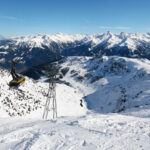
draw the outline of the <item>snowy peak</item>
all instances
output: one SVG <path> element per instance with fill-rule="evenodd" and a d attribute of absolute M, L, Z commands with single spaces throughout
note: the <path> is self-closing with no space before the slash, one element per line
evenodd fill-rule
<path fill-rule="evenodd" d="M 96 45 L 101 43 L 105 41 L 103 40 L 110 40 L 109 42 L 111 46 L 108 47 L 113 48 L 113 46 L 118 44 L 118 46 L 121 41 L 125 41 L 128 39 L 129 39 L 128 41 L 134 41 L 134 44 L 138 44 L 140 42 L 150 42 L 150 34 L 148 33 L 128 33 L 122 32 L 118 34 L 114 34 L 108 31 L 107 33 L 101 34 L 95 34 L 91 35 L 83 34 L 66 34 L 62 33 L 52 34 L 53 35 L 47 34 L 43 35 L 41 34 L 25 36 L 14 38 L 12 38 L 12 42 L 13 40 L 16 45 L 23 45 L 25 44 L 29 46 L 36 47 L 41 47 L 42 45 L 46 45 L 48 46 L 51 42 L 62 43 L 71 43 L 77 41 L 81 41 L 84 43 L 91 41 L 93 41 L 91 42 L 97 41 Z M 132 43 L 126 43 L 122 42 L 122 46 L 127 44 L 127 45 Z"/>
<path fill-rule="evenodd" d="M 0 65 L 4 67 L 9 67 L 9 60 L 14 58 L 23 63 L 28 67 L 40 65 L 46 63 L 55 59 L 61 56 L 85 56 L 100 55 L 98 54 L 109 56 L 117 55 L 117 56 L 142 58 L 146 58 L 150 59 L 150 33 L 125 33 L 123 32 L 116 34 L 109 32 L 102 34 L 67 34 L 59 33 L 50 35 L 50 34 L 43 34 L 32 35 L 14 38 L 10 40 L 1 40 L 0 45 L 0 61 L 6 62 Z"/>
<path fill-rule="evenodd" d="M 80 41 L 85 39 L 86 35 L 77 34 L 73 35 L 69 34 L 57 33 L 58 34 L 50 35 L 46 34 L 44 35 L 40 34 L 36 35 L 32 35 L 26 36 L 20 38 L 20 37 L 12 39 L 16 42 L 16 45 L 18 45 L 22 43 L 25 43 L 30 46 L 35 47 L 42 47 L 42 45 L 44 45 L 49 46 L 51 42 L 62 43 L 71 43 L 76 41 Z"/>

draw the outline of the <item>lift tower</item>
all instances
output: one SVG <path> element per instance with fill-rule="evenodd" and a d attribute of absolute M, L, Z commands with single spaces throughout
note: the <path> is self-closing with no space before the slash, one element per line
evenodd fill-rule
<path fill-rule="evenodd" d="M 48 71 L 45 73 L 48 75 L 49 79 L 48 78 L 49 84 L 49 86 L 47 98 L 44 109 L 43 115 L 43 119 L 47 119 L 49 115 L 50 112 L 51 114 L 53 119 L 56 119 L 57 117 L 57 109 L 56 94 L 56 76 L 58 72 L 58 68 L 56 66 L 52 66 L 52 65 L 48 67 Z"/>

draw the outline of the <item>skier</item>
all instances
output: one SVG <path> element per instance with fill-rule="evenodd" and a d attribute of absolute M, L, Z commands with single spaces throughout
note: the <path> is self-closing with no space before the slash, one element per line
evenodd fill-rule
<path fill-rule="evenodd" d="M 83 100 L 81 98 L 80 102 L 80 106 L 83 107 Z"/>
<path fill-rule="evenodd" d="M 12 63 L 11 74 L 13 78 L 13 80 L 18 80 L 20 78 L 16 73 L 15 69 L 15 65 L 18 64 L 18 63 L 12 60 Z"/>

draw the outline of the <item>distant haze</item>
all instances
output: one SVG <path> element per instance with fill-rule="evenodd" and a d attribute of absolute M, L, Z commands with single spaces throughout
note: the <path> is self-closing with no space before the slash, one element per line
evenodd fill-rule
<path fill-rule="evenodd" d="M 0 40 L 2 40 L 6 39 L 4 36 L 0 35 Z"/>

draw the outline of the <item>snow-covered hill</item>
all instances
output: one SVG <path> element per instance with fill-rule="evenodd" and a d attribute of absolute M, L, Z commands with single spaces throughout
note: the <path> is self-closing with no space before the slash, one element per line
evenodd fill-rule
<path fill-rule="evenodd" d="M 14 38 L 7 40 L 0 40 L 0 58 L 1 66 L 9 67 L 9 60 L 14 58 L 20 61 L 28 67 L 35 66 L 45 63 L 49 61 L 57 58 L 61 55 L 66 56 L 85 56 L 98 55 L 100 54 L 109 56 L 111 55 L 115 55 L 131 57 L 135 57 L 146 58 L 150 59 L 150 33 L 124 33 L 114 34 L 109 32 L 102 34 L 95 34 L 91 35 L 83 34 L 77 34 L 73 35 L 60 33 L 52 35 L 44 34 L 46 35 L 39 35 L 41 34 Z"/>
<path fill-rule="evenodd" d="M 114 112 L 118 112 L 123 111 L 128 108 L 144 106 L 145 105 L 150 105 L 150 61 L 145 59 L 134 59 L 115 56 L 108 57 L 106 56 L 104 57 L 93 58 L 91 57 L 71 57 L 67 58 L 65 62 L 61 64 L 61 71 L 67 70 L 64 76 L 61 80 L 69 82 L 71 86 L 83 93 L 83 99 L 87 104 L 87 108 L 93 111 L 101 113 Z"/>
<path fill-rule="evenodd" d="M 8 85 L 9 81 L 13 79 L 12 78 L 10 74 L 7 70 L 0 68 L 0 109 L 1 117 L 12 116 L 20 116 L 34 118 L 42 118 L 42 116 L 47 97 L 48 89 L 48 83 L 38 81 L 38 82 L 26 77 L 26 81 L 22 86 L 17 89 L 13 88 L 10 88 Z M 61 84 L 57 84 L 56 90 L 56 94 L 58 111 L 58 116 L 73 116 L 84 115 L 86 112 L 86 107 L 84 107 L 84 108 L 80 106 L 80 99 L 82 98 L 82 94 L 80 93 L 75 89 L 71 87 Z M 53 116 L 49 116 L 50 118 Z"/>

